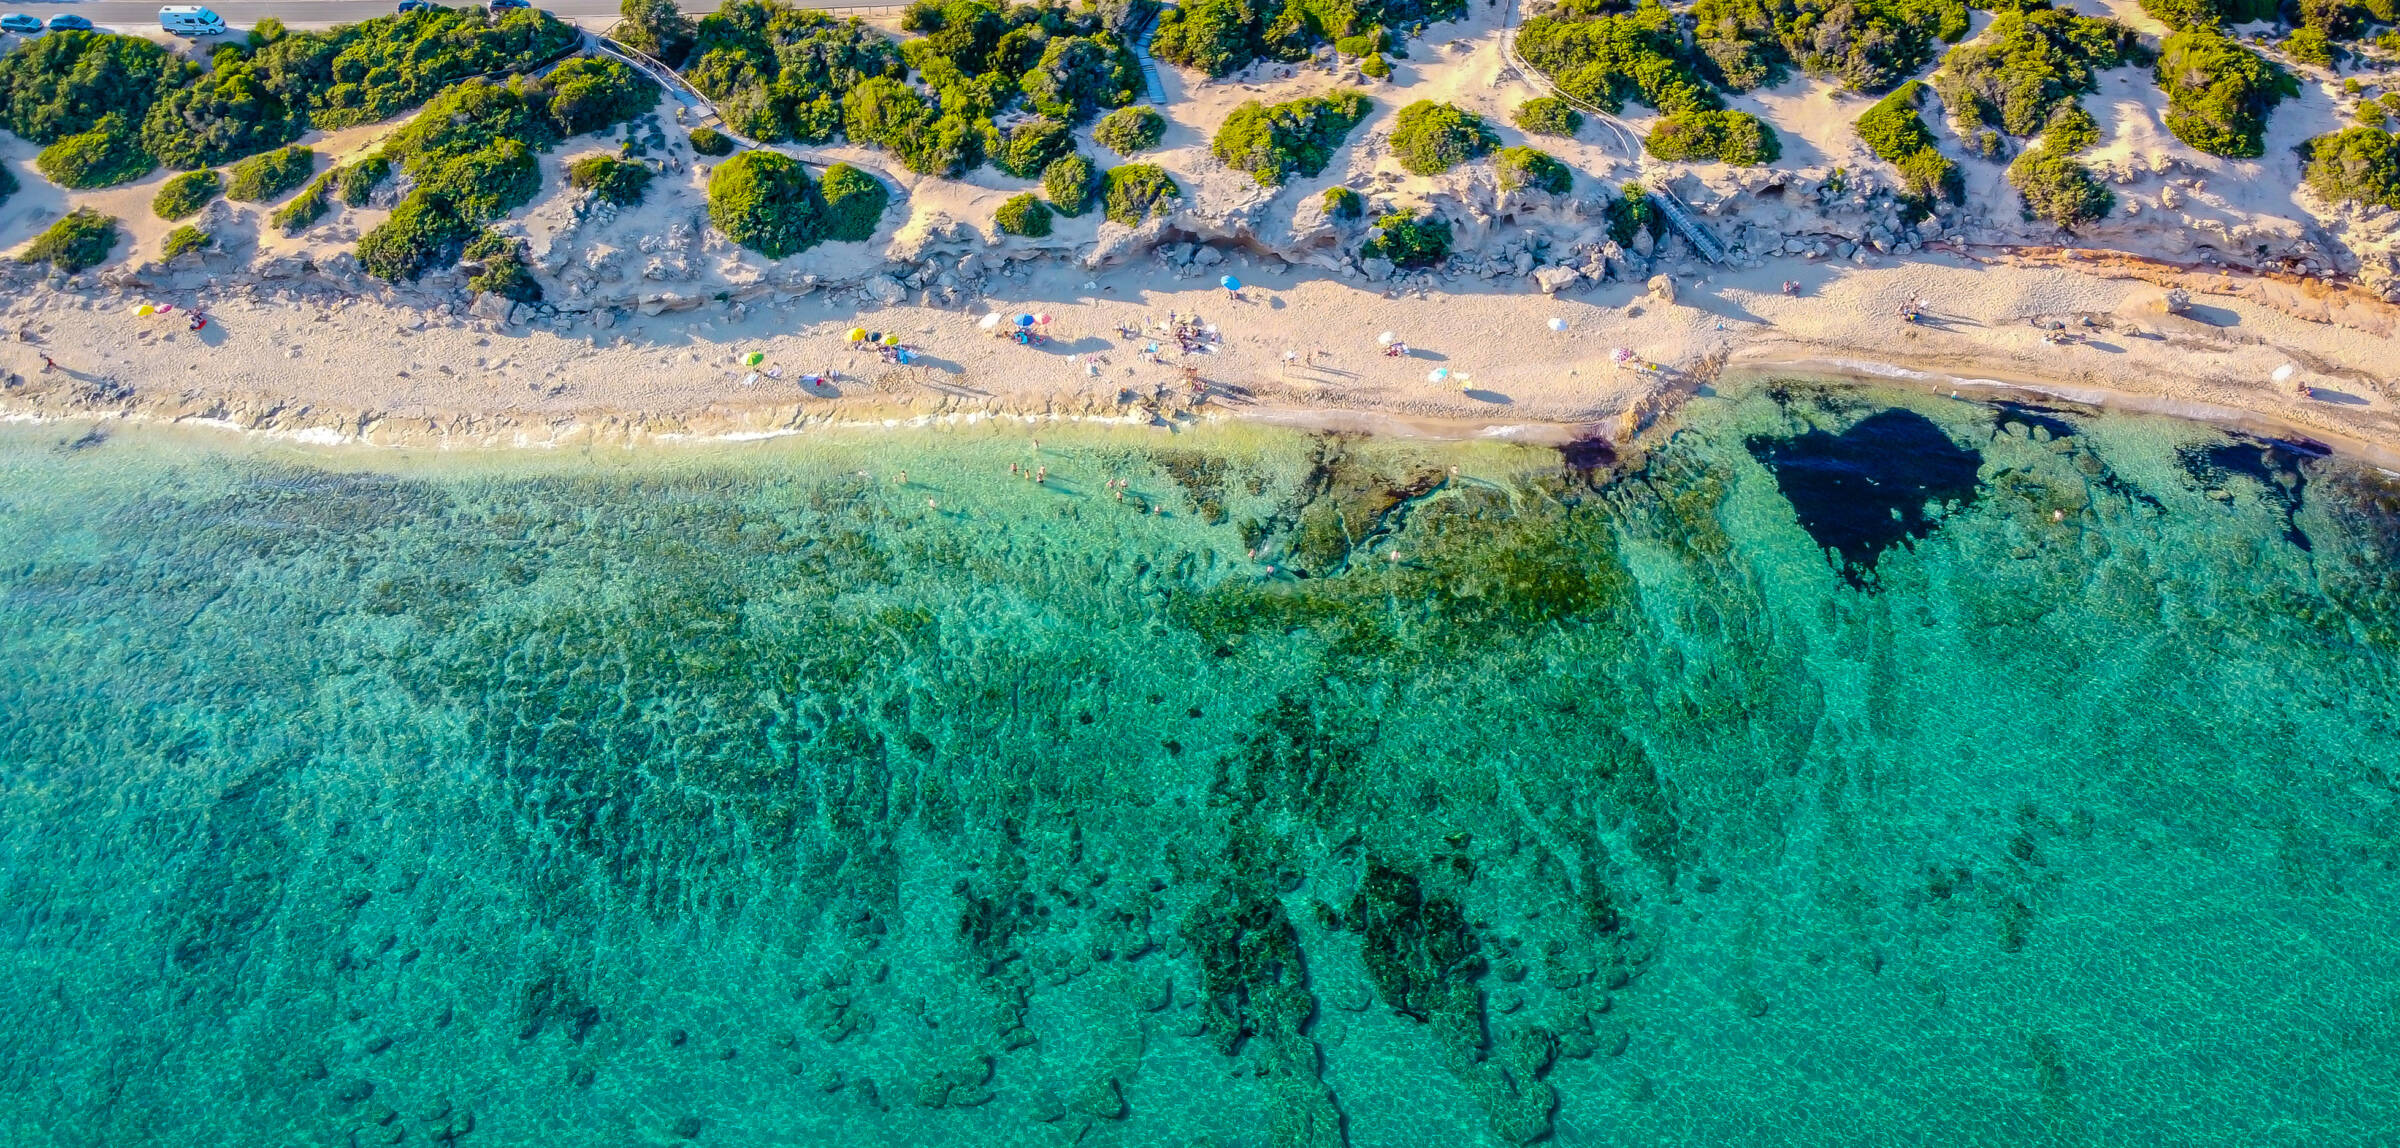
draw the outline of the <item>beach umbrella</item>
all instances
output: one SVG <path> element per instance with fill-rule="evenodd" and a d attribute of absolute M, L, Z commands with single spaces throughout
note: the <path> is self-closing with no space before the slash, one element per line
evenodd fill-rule
<path fill-rule="evenodd" d="M 848 331 L 846 337 L 847 341 L 854 343 L 865 340 L 868 334 L 864 328 L 854 327 Z"/>
<path fill-rule="evenodd" d="M 1555 332 L 1563 332 L 1567 329 L 1568 323 L 1564 318 L 1554 317 L 1548 320 L 1549 329 Z"/>
<path fill-rule="evenodd" d="M 1225 289 L 1231 291 L 1239 291 L 1243 285 L 1239 279 L 1231 275 L 1221 276 L 1220 285 Z"/>
<path fill-rule="evenodd" d="M 756 366 L 762 364 L 767 356 L 762 352 L 753 351 L 744 355 L 742 361 L 744 366 Z"/>
<path fill-rule="evenodd" d="M 1378 336 L 1377 341 L 1380 345 L 1388 347 L 1397 341 L 1396 333 L 1389 331 L 1385 331 Z"/>
<path fill-rule="evenodd" d="M 881 340 L 882 345 L 896 347 L 901 343 L 900 336 L 896 333 L 886 333 Z"/>
<path fill-rule="evenodd" d="M 1039 313 L 1034 316 L 1034 322 L 1038 325 L 1048 326 L 1052 321 L 1052 316 L 1047 313 Z"/>
<path fill-rule="evenodd" d="M 137 316 L 142 317 L 148 317 L 158 312 L 153 305 L 145 303 L 141 305 L 137 308 Z"/>
<path fill-rule="evenodd" d="M 1001 313 L 995 311 L 988 314 L 978 323 L 979 329 L 990 331 L 996 329 L 1003 317 Z"/>
<path fill-rule="evenodd" d="M 2271 373 L 2271 380 L 2279 385 L 2288 382 L 2296 372 L 2295 364 L 2285 363 L 2274 369 Z"/>
<path fill-rule="evenodd" d="M 1014 321 L 1015 325 L 1021 328 L 1030 327 L 1034 325 L 1036 321 L 1033 315 L 1025 313 L 1021 313 L 1016 316 Z"/>
<path fill-rule="evenodd" d="M 1634 362 L 1636 357 L 1630 348 L 1618 347 L 1611 350 L 1611 358 L 1614 363 L 1622 365 Z"/>
<path fill-rule="evenodd" d="M 1450 378 L 1451 372 L 1448 368 L 1437 368 L 1428 375 L 1428 381 L 1432 383 L 1440 383 Z"/>

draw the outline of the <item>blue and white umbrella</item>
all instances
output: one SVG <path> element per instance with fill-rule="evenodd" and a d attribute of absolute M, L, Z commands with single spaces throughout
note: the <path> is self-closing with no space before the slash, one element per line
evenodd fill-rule
<path fill-rule="evenodd" d="M 1226 275 L 1220 278 L 1220 286 L 1230 291 L 1239 291 L 1242 287 L 1241 281 L 1230 275 Z"/>

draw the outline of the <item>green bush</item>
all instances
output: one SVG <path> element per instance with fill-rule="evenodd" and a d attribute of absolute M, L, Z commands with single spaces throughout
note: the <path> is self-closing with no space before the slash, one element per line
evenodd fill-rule
<path fill-rule="evenodd" d="M 139 125 L 156 98 L 185 84 L 199 69 L 145 38 L 98 32 L 62 31 L 24 40 L 0 59 L 0 126 L 34 143 L 46 145 L 94 130 L 106 115 L 119 114 L 128 125 Z"/>
<path fill-rule="evenodd" d="M 1391 147 L 1404 168 L 1417 175 L 1433 175 L 1486 155 L 1498 145 L 1498 137 L 1480 117 L 1449 104 L 1422 99 L 1399 110 L 1391 136 Z"/>
<path fill-rule="evenodd" d="M 467 78 L 502 73 L 521 73 L 574 49 L 583 33 L 537 9 L 519 9 L 492 16 L 472 8 L 435 8 L 370 20 L 322 33 L 291 33 L 252 57 L 280 91 L 308 93 L 313 128 L 329 130 L 380 121 L 422 104 Z"/>
<path fill-rule="evenodd" d="M 361 207 L 368 203 L 375 189 L 391 176 L 393 168 L 392 160 L 378 151 L 338 170 L 338 179 L 341 200 L 346 206 Z"/>
<path fill-rule="evenodd" d="M 1362 218 L 1365 204 L 1362 197 L 1354 190 L 1344 185 L 1326 189 L 1322 198 L 1322 210 L 1326 219 L 1341 221 L 1354 220 Z"/>
<path fill-rule="evenodd" d="M 890 192 L 883 183 L 863 170 L 847 164 L 835 164 L 828 168 L 817 187 L 822 206 L 822 232 L 824 240 L 836 242 L 865 242 L 872 238 L 889 203 Z"/>
<path fill-rule="evenodd" d="M 141 147 L 125 114 L 113 112 L 101 117 L 92 130 L 61 138 L 43 149 L 36 157 L 36 168 L 58 186 L 74 189 L 87 189 L 111 186 L 140 178 L 154 168 L 156 162 Z"/>
<path fill-rule="evenodd" d="M 1549 154 L 1533 148 L 1520 146 L 1501 149 L 1494 163 L 1499 186 L 1504 190 L 1528 189 L 1554 194 L 1565 194 L 1572 188 L 1573 173 L 1565 164 Z"/>
<path fill-rule="evenodd" d="M 309 183 L 301 192 L 271 214 L 270 222 L 287 234 L 296 234 L 312 225 L 330 209 L 330 193 L 338 176 L 337 171 L 329 171 Z"/>
<path fill-rule="evenodd" d="M 1006 234 L 1034 238 L 1048 237 L 1052 230 L 1052 208 L 1032 192 L 1024 192 L 1012 197 L 1003 203 L 996 212 L 995 221 L 999 230 Z"/>
<path fill-rule="evenodd" d="M 1707 70 L 1726 87 L 1740 92 L 1778 83 L 1794 65 L 1812 75 L 1835 79 L 1851 90 L 1872 93 L 1887 90 L 1923 68 L 1934 57 L 1936 41 L 1957 42 L 1969 28 L 1967 5 L 1961 0 L 1699 0 L 1692 9 L 1696 43 Z"/>
<path fill-rule="evenodd" d="M 1004 134 L 990 124 L 985 126 L 984 150 L 992 165 L 1004 173 L 1019 178 L 1036 179 L 1051 162 L 1073 151 L 1075 141 L 1070 126 L 1062 121 L 1045 118 L 1036 118 L 1019 124 Z"/>
<path fill-rule="evenodd" d="M 708 186 L 710 221 L 732 241 L 775 260 L 814 246 L 822 237 L 821 201 L 804 168 L 796 161 L 774 151 L 748 151 L 727 160 L 712 171 Z"/>
<path fill-rule="evenodd" d="M 910 171 L 954 178 L 975 164 L 980 135 L 963 117 L 941 115 L 930 101 L 900 80 L 876 76 L 861 83 L 844 97 L 844 131 L 854 142 L 879 144 L 894 154 Z"/>
<path fill-rule="evenodd" d="M 190 225 L 183 225 L 172 230 L 164 240 L 161 253 L 161 261 L 170 261 L 184 254 L 204 250 L 213 239 L 210 234 Z"/>
<path fill-rule="evenodd" d="M 1526 20 L 1515 41 L 1526 63 L 1550 78 L 1566 94 L 1616 113 L 1631 99 L 1667 113 L 1717 108 L 1722 103 L 1704 79 L 1673 12 L 1653 0 L 1644 0 L 1630 12 L 1613 11 L 1617 0 L 1564 0 L 1555 11 Z"/>
<path fill-rule="evenodd" d="M 616 59 L 580 57 L 565 61 L 539 79 L 539 88 L 548 94 L 548 115 L 562 137 L 600 130 L 645 114 L 656 106 L 661 94 L 659 87 L 645 75 Z"/>
<path fill-rule="evenodd" d="M 1086 36 L 1053 36 L 1036 65 L 1023 74 L 1020 84 L 1025 103 L 1039 114 L 1079 124 L 1105 108 L 1123 108 L 1146 86 L 1136 58 L 1123 41 L 1113 34 Z"/>
<path fill-rule="evenodd" d="M 166 166 L 186 170 L 228 162 L 297 140 L 308 127 L 308 105 L 304 93 L 290 98 L 275 90 L 252 62 L 229 54 L 214 70 L 162 95 L 148 110 L 141 124 L 142 147 Z"/>
<path fill-rule="evenodd" d="M 1609 233 L 1613 241 L 1621 245 L 1631 245 L 1639 231 L 1647 230 L 1655 240 L 1664 236 L 1669 225 L 1641 183 L 1627 182 L 1621 186 L 1619 198 L 1611 201 L 1606 210 Z"/>
<path fill-rule="evenodd" d="M 1780 139 L 1763 120 L 1741 111 L 1697 110 L 1672 113 L 1660 120 L 1644 143 L 1645 149 L 1657 159 L 1682 162 L 1720 162 L 1748 166 L 1770 163 L 1780 157 Z"/>
<path fill-rule="evenodd" d="M 692 128 L 689 134 L 690 143 L 696 154 L 710 157 L 729 155 L 736 149 L 735 141 L 727 135 L 706 127 Z"/>
<path fill-rule="evenodd" d="M 1415 215 L 1404 211 L 1387 214 L 1376 222 L 1375 229 L 1361 249 L 1362 258 L 1383 258 L 1402 268 L 1428 267 L 1440 263 L 1449 253 L 1453 237 L 1449 222 L 1437 214 Z"/>
<path fill-rule="evenodd" d="M 2008 177 L 2023 198 L 2027 219 L 2044 219 L 2068 230 L 2100 219 L 2112 209 L 2115 196 L 2070 155 L 2041 145 L 2022 152 L 2008 168 Z"/>
<path fill-rule="evenodd" d="M 1519 104 L 1513 115 L 1513 122 L 1522 130 L 1530 133 L 1566 137 L 1573 137 L 1583 125 L 1583 115 L 1565 100 L 1557 97 L 1538 97 Z"/>
<path fill-rule="evenodd" d="M 2278 0 L 2140 0 L 2141 9 L 2177 31 L 2220 27 L 2225 24 L 2273 20 L 2278 16 Z"/>
<path fill-rule="evenodd" d="M 1874 155 L 1899 168 L 1906 196 L 1924 210 L 1938 197 L 1955 204 L 1964 202 L 1964 178 L 1957 165 L 1939 151 L 1936 140 L 1919 115 L 1926 88 L 1921 82 L 1912 81 L 1897 88 L 1860 116 L 1855 125 L 1856 133 Z"/>
<path fill-rule="evenodd" d="M 1042 179 L 1045 195 L 1059 213 L 1071 217 L 1081 216 L 1091 206 L 1100 177 L 1098 170 L 1091 160 L 1079 153 L 1073 153 L 1054 161 L 1044 170 Z"/>
<path fill-rule="evenodd" d="M 571 187 L 592 192 L 597 200 L 621 206 L 636 205 L 642 200 L 654 172 L 646 165 L 605 155 L 591 155 L 575 161 L 566 168 L 566 181 Z"/>
<path fill-rule="evenodd" d="M 847 95 L 872 78 L 898 79 L 907 73 L 897 45 L 856 18 L 838 20 L 819 11 L 795 8 L 778 0 L 735 0 L 699 22 L 694 46 L 684 74 L 694 87 L 717 102 L 729 125 L 742 134 L 767 142 L 821 143 L 842 126 L 841 108 Z"/>
<path fill-rule="evenodd" d="M 469 290 L 492 294 L 522 303 L 538 302 L 543 296 L 542 288 L 531 272 L 523 241 L 485 229 L 469 241 L 460 256 L 475 267 L 467 283 Z"/>
<path fill-rule="evenodd" d="M 47 262 L 55 269 L 72 274 L 106 261 L 118 238 L 117 222 L 114 218 L 87 208 L 75 210 L 60 218 L 35 238 L 27 249 L 16 258 L 23 263 Z"/>
<path fill-rule="evenodd" d="M 250 157 L 234 165 L 225 192 L 229 199 L 250 202 L 266 202 L 308 181 L 313 171 L 316 156 L 310 148 L 294 145 Z"/>
<path fill-rule="evenodd" d="M 2281 99 L 2299 95 L 2299 84 L 2286 71 L 2227 36 L 2211 31 L 2186 31 L 2167 36 L 2155 66 L 2156 79 L 2170 102 L 2163 121 L 2175 136 L 2199 150 L 2226 157 L 2256 157 L 2263 154 L 2263 134 L 2267 115 Z"/>
<path fill-rule="evenodd" d="M 1249 173 L 1262 186 L 1277 186 L 1295 174 L 1309 178 L 1320 174 L 1351 131 L 1366 115 L 1371 105 L 1364 96 L 1352 91 L 1339 91 L 1327 97 L 1307 97 L 1269 106 L 1250 100 L 1233 111 L 1222 124 L 1210 146 L 1213 154 L 1233 169 Z"/>
<path fill-rule="evenodd" d="M 2400 144 L 2391 133 L 2379 128 L 2354 128 L 2313 138 L 2304 145 L 2306 183 L 2320 196 L 2332 202 L 2348 201 L 2400 209 Z"/>
<path fill-rule="evenodd" d="M 413 281 L 429 271 L 454 263 L 475 228 L 446 204 L 427 196 L 413 193 L 403 198 L 387 220 L 360 238 L 357 255 L 367 273 L 391 282 Z"/>
<path fill-rule="evenodd" d="M 1780 138 L 1765 121 L 1747 112 L 1724 110 L 1700 110 L 1674 113 L 1663 118 L 1644 141 L 1645 149 L 1658 158 L 1691 162 L 1715 161 L 1740 166 L 1768 165 L 1780 158 Z"/>
<path fill-rule="evenodd" d="M 1126 164 L 1110 170 L 1104 176 L 1103 212 L 1107 219 L 1130 226 L 1137 226 L 1171 199 L 1181 198 L 1180 188 L 1165 170 L 1154 164 Z"/>
<path fill-rule="evenodd" d="M 1307 59 L 1317 45 L 1330 42 L 1347 55 L 1376 59 L 1359 39 L 1371 39 L 1376 47 L 1391 46 L 1384 29 L 1411 28 L 1464 16 L 1468 6 L 1462 0 L 1199 0 L 1161 10 L 1150 51 L 1159 59 L 1222 77 L 1262 58 L 1294 62 Z"/>
<path fill-rule="evenodd" d="M 160 218 L 166 220 L 180 220 L 196 214 L 221 192 L 222 180 L 215 170 L 201 170 L 172 177 L 163 184 L 153 198 L 153 212 Z"/>
<path fill-rule="evenodd" d="M 696 28 L 672 0 L 622 0 L 620 10 L 622 22 L 611 31 L 617 39 L 671 67 L 680 67 L 690 55 L 697 38 Z"/>
<path fill-rule="evenodd" d="M 1134 106 L 1113 111 L 1099 121 L 1093 132 L 1095 142 L 1120 156 L 1128 157 L 1156 147 L 1164 136 L 1165 119 L 1161 114 L 1148 106 Z"/>
<path fill-rule="evenodd" d="M 2060 106 L 2045 126 L 2040 141 L 2043 146 L 2061 154 L 2078 153 L 2097 144 L 2101 133 L 2096 119 L 2078 103 L 2070 102 Z"/>
<path fill-rule="evenodd" d="M 2097 71 L 2139 61 L 2140 46 L 2131 30 L 2115 22 L 2045 7 L 2001 11 L 1987 29 L 1972 42 L 1950 50 L 1933 82 L 1962 138 L 1974 138 L 1981 128 L 1992 127 L 2021 138 L 2039 133 L 2060 105 L 2097 88 Z"/>
<path fill-rule="evenodd" d="M 1386 57 L 1379 54 L 1365 57 L 1360 64 L 1361 73 L 1376 80 L 1387 79 L 1393 74 L 1393 66 Z"/>

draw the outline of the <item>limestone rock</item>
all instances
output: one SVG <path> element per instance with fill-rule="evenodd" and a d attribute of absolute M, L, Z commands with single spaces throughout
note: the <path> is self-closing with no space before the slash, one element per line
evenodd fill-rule
<path fill-rule="evenodd" d="M 1545 294 L 1555 294 L 1581 283 L 1585 277 L 1582 272 L 1572 267 L 1555 266 L 1537 269 L 1533 273 L 1533 279 L 1538 289 Z"/>
<path fill-rule="evenodd" d="M 1650 295 L 1663 303 L 1674 303 L 1676 295 L 1676 291 L 1673 277 L 1664 274 L 1651 276 L 1646 287 Z"/>

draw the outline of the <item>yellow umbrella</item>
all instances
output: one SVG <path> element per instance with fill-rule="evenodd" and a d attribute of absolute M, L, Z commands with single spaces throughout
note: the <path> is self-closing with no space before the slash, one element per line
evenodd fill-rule
<path fill-rule="evenodd" d="M 137 316 L 142 317 L 148 317 L 155 314 L 155 306 L 146 303 L 139 306 L 137 310 Z"/>
<path fill-rule="evenodd" d="M 863 327 L 853 327 L 847 334 L 847 341 L 854 343 L 864 341 L 868 333 Z"/>
<path fill-rule="evenodd" d="M 882 343 L 887 346 L 899 346 L 901 342 L 900 336 L 896 333 L 886 333 L 883 337 Z"/>

